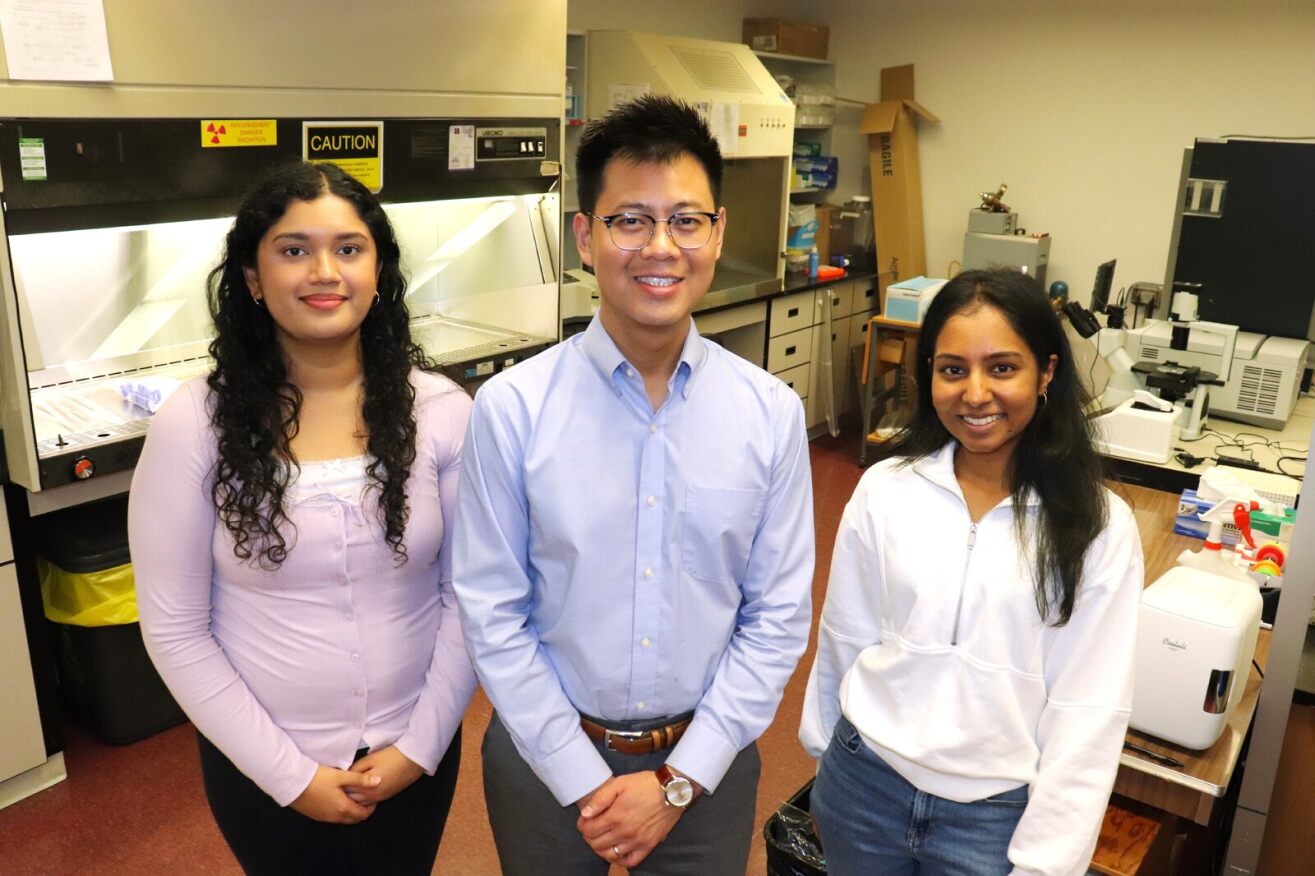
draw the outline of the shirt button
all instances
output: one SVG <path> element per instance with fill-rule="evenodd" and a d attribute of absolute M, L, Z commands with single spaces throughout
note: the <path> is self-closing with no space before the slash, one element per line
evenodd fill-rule
<path fill-rule="evenodd" d="M 640 702 L 638 703 L 637 704 L 637 708 L 641 711 L 646 709 L 646 703 L 644 702 Z"/>
<path fill-rule="evenodd" d="M 641 644 L 643 648 L 647 648 L 651 645 L 650 638 L 646 637 L 641 640 Z"/>
<path fill-rule="evenodd" d="M 652 578 L 654 574 L 652 568 L 646 568 L 642 571 L 645 578 Z"/>
<path fill-rule="evenodd" d="M 650 424 L 650 433 L 655 433 L 658 431 L 658 427 L 654 424 Z"/>
<path fill-rule="evenodd" d="M 351 612 L 347 612 L 344 616 L 345 620 L 349 621 L 353 621 L 354 616 Z"/>
<path fill-rule="evenodd" d="M 650 507 L 656 505 L 656 499 L 652 496 L 648 496 L 645 500 L 646 504 Z"/>
<path fill-rule="evenodd" d="M 339 514 L 339 509 L 335 507 L 331 509 L 331 516 L 335 517 L 336 518 Z"/>
<path fill-rule="evenodd" d="M 626 373 L 627 377 L 633 378 L 635 375 L 635 371 L 631 368 L 627 368 Z"/>
<path fill-rule="evenodd" d="M 359 661 L 360 657 L 359 653 L 355 652 L 353 652 L 351 656 L 352 661 Z"/>

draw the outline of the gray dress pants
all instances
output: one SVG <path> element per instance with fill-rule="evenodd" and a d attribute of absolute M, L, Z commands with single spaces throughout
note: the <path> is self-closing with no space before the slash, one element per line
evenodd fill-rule
<path fill-rule="evenodd" d="M 521 757 L 509 734 L 495 712 L 491 720 L 482 745 L 483 781 L 489 818 L 504 876 L 521 876 L 607 874 L 610 865 L 595 854 L 575 828 L 579 813 L 576 805 L 561 806 Z M 660 876 L 727 874 L 734 876 L 745 873 L 752 838 L 760 760 L 755 742 L 739 753 L 714 794 L 705 794 L 681 818 L 668 836 L 633 873 Z M 615 775 L 654 770 L 664 763 L 669 750 L 646 755 L 630 755 L 609 751 L 594 743 Z"/>

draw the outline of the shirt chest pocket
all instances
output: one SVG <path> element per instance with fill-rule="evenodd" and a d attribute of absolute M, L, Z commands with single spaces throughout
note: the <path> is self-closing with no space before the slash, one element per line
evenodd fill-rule
<path fill-rule="evenodd" d="M 755 534 L 759 524 L 764 504 L 764 491 L 749 489 L 709 488 L 689 486 L 686 492 L 686 501 L 681 536 L 682 567 L 687 574 L 699 579 L 720 583 L 740 583 L 744 578 Z"/>

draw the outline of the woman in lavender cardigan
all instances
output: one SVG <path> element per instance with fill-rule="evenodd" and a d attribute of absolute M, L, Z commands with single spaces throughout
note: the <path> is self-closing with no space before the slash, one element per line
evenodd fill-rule
<path fill-rule="evenodd" d="M 360 183 L 332 165 L 293 164 L 280 169 L 248 195 L 229 233 L 223 262 L 210 275 L 214 371 L 181 387 L 155 417 L 131 488 L 130 536 L 143 634 L 157 669 L 198 730 L 206 796 L 226 841 L 246 872 L 430 872 L 452 797 L 460 754 L 460 721 L 476 682 L 462 643 L 452 592 L 449 549 L 461 448 L 471 401 L 453 382 L 421 370 L 426 358 L 410 339 L 398 243 L 379 202 Z"/>

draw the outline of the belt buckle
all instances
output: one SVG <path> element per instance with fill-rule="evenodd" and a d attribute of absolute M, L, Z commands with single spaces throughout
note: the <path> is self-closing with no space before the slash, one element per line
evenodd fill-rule
<path fill-rule="evenodd" d="M 618 751 L 612 744 L 613 738 L 619 738 L 624 740 L 635 741 L 648 737 L 652 731 L 618 731 L 604 728 L 604 746 L 606 750 Z"/>

